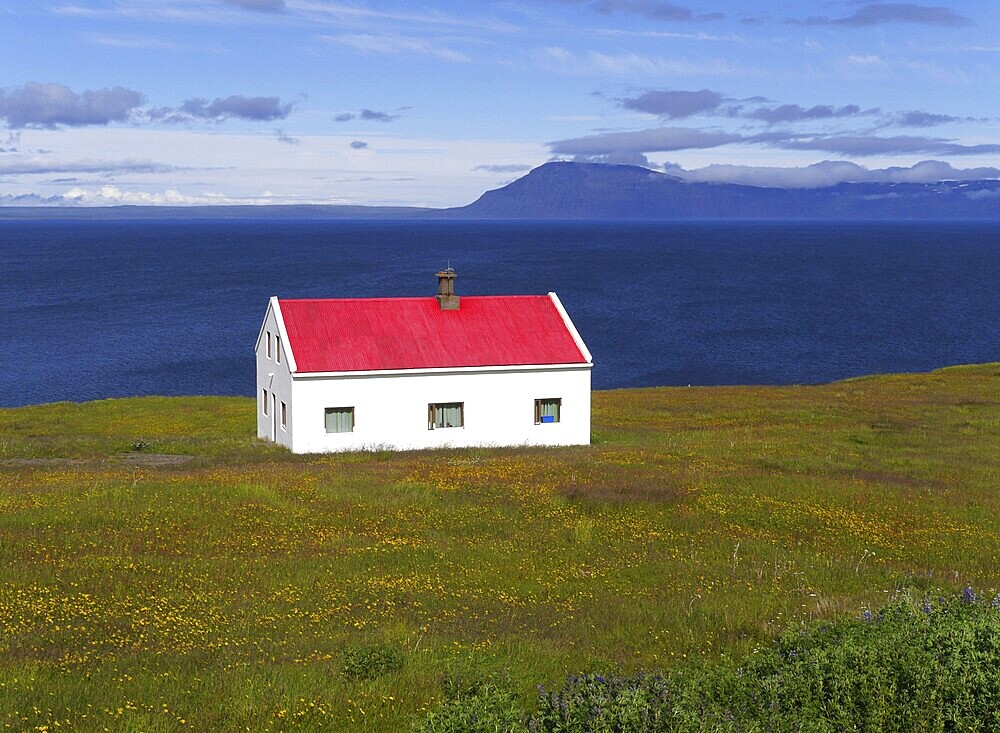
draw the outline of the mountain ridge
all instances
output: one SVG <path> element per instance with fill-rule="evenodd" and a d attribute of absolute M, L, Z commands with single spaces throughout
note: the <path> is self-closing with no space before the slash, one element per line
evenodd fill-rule
<path fill-rule="evenodd" d="M 689 182 L 672 175 L 637 166 L 594 163 L 547 162 L 506 185 L 487 191 L 468 205 L 450 208 L 399 207 L 346 205 L 124 206 L 98 207 L 66 206 L 0 206 L 0 220 L 54 219 L 58 220 L 227 219 L 369 219 L 646 220 L 867 220 L 871 221 L 918 220 L 1000 220 L 1000 180 L 942 181 L 931 183 L 891 182 L 844 182 L 821 188 L 760 187 L 733 183 Z"/>
<path fill-rule="evenodd" d="M 636 166 L 562 162 L 549 162 L 501 188 L 488 191 L 469 206 L 448 210 L 465 218 L 617 219 L 798 219 L 809 220 L 842 219 L 889 220 L 900 219 L 1000 219 L 1000 181 L 991 180 L 926 183 L 843 183 L 821 188 L 770 188 L 728 183 L 687 182 L 677 177 Z"/>

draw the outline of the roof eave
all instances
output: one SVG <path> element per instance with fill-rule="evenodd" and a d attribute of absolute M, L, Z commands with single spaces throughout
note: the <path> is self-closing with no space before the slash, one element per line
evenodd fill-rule
<path fill-rule="evenodd" d="M 274 295 L 271 299 L 273 303 L 275 318 L 280 337 L 285 348 L 288 370 L 294 375 L 297 371 L 297 366 L 291 341 L 288 335 L 278 298 Z"/>
<path fill-rule="evenodd" d="M 588 370 L 593 368 L 593 364 L 589 362 L 573 362 L 557 364 L 510 365 L 500 365 L 453 367 L 425 367 L 405 369 L 333 371 L 319 372 L 297 372 L 292 376 L 298 379 L 394 376 L 414 376 L 428 374 L 472 373 L 493 372 L 556 371 Z"/>
<path fill-rule="evenodd" d="M 254 350 L 255 352 L 259 349 L 261 341 L 264 335 L 267 322 L 268 314 L 274 310 L 277 298 L 273 296 L 269 298 L 267 307 L 259 329 L 258 336 L 255 342 Z"/>
<path fill-rule="evenodd" d="M 550 291 L 548 295 L 561 317 L 565 326 L 574 340 L 578 348 L 588 364 L 593 364 L 593 359 L 590 352 L 564 307 L 561 302 L 558 296 L 555 292 Z"/>
<path fill-rule="evenodd" d="M 286 360 L 289 371 L 294 374 L 297 370 L 295 358 L 291 342 L 288 336 L 281 310 L 279 301 L 276 295 L 269 298 L 268 306 L 263 319 L 254 348 L 255 352 L 259 349 L 260 343 L 265 331 L 268 313 L 273 312 L 277 330 L 281 342 L 284 346 Z"/>

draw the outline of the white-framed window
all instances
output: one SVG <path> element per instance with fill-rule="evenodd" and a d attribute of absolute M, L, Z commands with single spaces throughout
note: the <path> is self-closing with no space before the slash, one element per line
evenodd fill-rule
<path fill-rule="evenodd" d="M 267 389 L 263 387 L 262 391 L 262 395 L 263 399 L 262 404 L 262 409 L 263 415 L 267 416 L 269 413 L 269 393 Z"/>
<path fill-rule="evenodd" d="M 534 415 L 534 420 L 535 424 L 539 424 L 556 423 L 560 422 L 561 410 L 561 398 L 543 398 L 535 400 Z"/>
<path fill-rule="evenodd" d="M 432 403 L 428 405 L 428 429 L 432 430 L 443 428 L 459 428 L 464 427 L 464 402 L 457 402 L 455 403 Z"/>
<path fill-rule="evenodd" d="M 354 416 L 355 407 L 350 407 L 339 407 L 325 408 L 324 412 L 325 422 L 325 428 L 327 433 L 336 433 L 353 432 L 355 423 Z"/>
<path fill-rule="evenodd" d="M 273 355 L 272 346 L 272 334 L 270 331 L 266 331 L 266 355 L 268 359 L 271 359 Z"/>
<path fill-rule="evenodd" d="M 275 333 L 275 359 L 276 363 L 281 364 L 281 348 L 280 337 Z"/>
<path fill-rule="evenodd" d="M 282 430 L 287 429 L 287 408 L 286 404 L 283 400 L 280 404 L 280 423 Z"/>

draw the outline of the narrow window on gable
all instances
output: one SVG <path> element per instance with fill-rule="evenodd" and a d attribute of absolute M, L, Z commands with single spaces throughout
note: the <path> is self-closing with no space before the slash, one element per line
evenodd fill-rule
<path fill-rule="evenodd" d="M 275 338 L 275 357 L 276 363 L 281 364 L 281 347 L 280 338 L 276 333 Z"/>
<path fill-rule="evenodd" d="M 560 422 L 561 405 L 561 398 L 544 398 L 535 400 L 535 405 L 534 420 L 535 424 L 552 423 L 556 423 Z"/>
<path fill-rule="evenodd" d="M 263 403 L 262 402 L 263 410 L 263 414 L 267 417 L 269 410 L 268 404 L 269 402 L 269 395 L 268 391 L 265 387 L 262 391 Z"/>
<path fill-rule="evenodd" d="M 345 407 L 325 408 L 325 427 L 327 433 L 332 433 L 353 432 L 354 426 L 354 406 L 350 407 Z"/>
<path fill-rule="evenodd" d="M 464 427 L 464 403 L 433 403 L 428 405 L 428 429 L 432 430 L 442 428 L 459 428 Z"/>
<path fill-rule="evenodd" d="M 287 409 L 286 404 L 283 400 L 280 404 L 280 421 L 282 429 L 287 429 Z"/>
<path fill-rule="evenodd" d="M 266 355 L 268 359 L 272 358 L 272 335 L 270 331 L 266 331 Z"/>

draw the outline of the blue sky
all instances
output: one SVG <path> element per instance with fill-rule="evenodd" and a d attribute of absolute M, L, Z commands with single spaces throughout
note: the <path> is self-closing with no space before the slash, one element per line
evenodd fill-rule
<path fill-rule="evenodd" d="M 929 180 L 1000 177 L 1000 3 L 963 0 L 942 5 L 905 2 L 733 2 L 729 0 L 507 0 L 400 2 L 309 0 L 0 0 L 0 204 L 106 205 L 111 204 L 335 203 L 434 206 L 461 205 L 551 159 L 636 163 L 696 181 L 732 181 L 757 185 L 820 186 L 847 180 Z"/>

